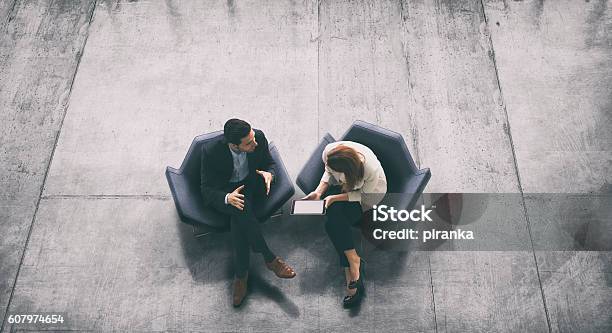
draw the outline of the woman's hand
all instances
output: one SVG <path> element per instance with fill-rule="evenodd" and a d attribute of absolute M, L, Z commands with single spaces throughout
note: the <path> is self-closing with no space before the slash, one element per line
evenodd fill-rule
<path fill-rule="evenodd" d="M 334 202 L 338 201 L 339 197 L 339 195 L 331 195 L 329 196 L 328 196 L 324 199 L 325 203 L 325 207 L 326 209 L 330 207 Z"/>
<path fill-rule="evenodd" d="M 330 207 L 334 202 L 337 202 L 348 201 L 348 194 L 346 193 L 341 193 L 339 194 L 331 195 L 327 196 L 324 200 L 326 209 Z"/>
<path fill-rule="evenodd" d="M 320 200 L 322 195 L 318 192 L 317 191 L 313 191 L 306 196 L 301 199 L 304 200 Z"/>

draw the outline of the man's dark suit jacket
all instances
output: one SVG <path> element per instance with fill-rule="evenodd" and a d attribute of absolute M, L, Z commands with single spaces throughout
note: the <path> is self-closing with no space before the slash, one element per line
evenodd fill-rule
<path fill-rule="evenodd" d="M 225 195 L 233 189 L 229 190 L 229 182 L 234 168 L 232 155 L 229 149 L 227 141 L 223 139 L 212 145 L 207 147 L 203 146 L 201 157 L 201 189 L 204 205 L 218 208 L 222 211 L 225 204 Z M 269 149 L 268 142 L 264 134 L 261 130 L 254 129 L 255 135 L 255 140 L 258 145 L 252 153 L 247 153 L 249 176 L 256 175 L 256 170 L 269 171 L 273 176 L 274 181 L 276 177 L 275 168 L 275 163 L 271 156 Z"/>

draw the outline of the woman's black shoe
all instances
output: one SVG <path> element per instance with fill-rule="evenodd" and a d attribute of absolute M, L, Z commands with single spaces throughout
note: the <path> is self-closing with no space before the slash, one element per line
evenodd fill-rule
<path fill-rule="evenodd" d="M 348 308 L 355 306 L 361 303 L 365 290 L 364 291 L 363 286 L 359 287 L 357 287 L 355 294 L 345 296 L 343 300 L 343 307 Z"/>
<path fill-rule="evenodd" d="M 360 276 L 358 280 L 354 281 L 350 281 L 348 287 L 349 289 L 353 289 L 358 288 L 358 287 L 360 284 L 363 289 L 363 283 L 365 272 L 365 262 L 364 260 L 360 258 L 360 269 L 359 267 Z"/>
<path fill-rule="evenodd" d="M 355 281 L 350 281 L 349 286 L 348 284 L 348 289 L 356 289 L 355 294 L 345 296 L 343 300 L 343 305 L 345 308 L 349 308 L 359 304 L 365 294 L 365 288 L 363 283 L 364 279 L 365 265 L 365 261 L 362 259 L 360 259 L 360 267 L 359 269 L 360 273 L 360 277 Z"/>

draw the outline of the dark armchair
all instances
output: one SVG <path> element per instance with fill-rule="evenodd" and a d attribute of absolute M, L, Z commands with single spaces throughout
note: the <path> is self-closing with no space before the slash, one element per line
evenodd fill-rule
<path fill-rule="evenodd" d="M 202 146 L 212 144 L 223 139 L 223 131 L 219 131 L 201 135 L 194 139 L 179 169 L 167 167 L 165 172 L 179 217 L 185 223 L 210 231 L 224 231 L 229 230 L 229 218 L 208 207 L 204 207 L 200 187 L 200 171 Z M 270 191 L 270 195 L 262 206 L 256 208 L 256 215 L 261 222 L 265 221 L 281 208 L 283 204 L 289 200 L 295 192 L 294 187 L 275 145 L 270 141 L 269 148 L 271 155 L 277 166 L 277 174 Z"/>
<path fill-rule="evenodd" d="M 399 199 L 399 202 L 394 202 L 394 206 L 398 209 L 412 209 L 420 196 L 431 177 L 431 173 L 428 168 L 418 169 L 415 164 L 410 153 L 407 148 L 402 136 L 398 133 L 361 121 L 355 121 L 345 134 L 341 137 L 339 141 L 352 141 L 360 143 L 370 148 L 375 154 L 381 163 L 387 178 L 388 189 L 387 193 L 395 193 L 402 194 L 394 197 L 394 201 Z M 298 186 L 306 195 L 318 187 L 324 169 L 324 165 L 321 156 L 326 145 L 336 141 L 330 134 L 326 134 L 305 165 L 300 172 L 296 180 Z"/>

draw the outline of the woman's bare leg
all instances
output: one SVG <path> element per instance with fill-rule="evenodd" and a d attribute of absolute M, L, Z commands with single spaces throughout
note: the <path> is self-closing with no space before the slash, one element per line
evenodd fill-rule
<path fill-rule="evenodd" d="M 350 268 L 351 280 L 355 281 L 359 279 L 360 258 L 355 249 L 351 249 L 349 250 L 345 250 L 344 252 L 348 260 Z"/>

